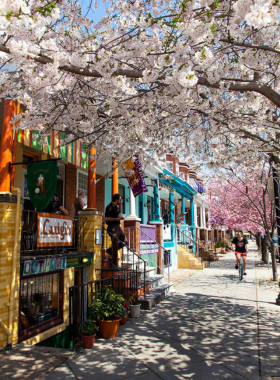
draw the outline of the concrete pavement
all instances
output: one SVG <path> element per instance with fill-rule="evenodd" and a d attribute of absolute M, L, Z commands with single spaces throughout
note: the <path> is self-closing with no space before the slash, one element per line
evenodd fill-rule
<path fill-rule="evenodd" d="M 276 284 L 266 281 L 272 274 L 266 267 L 259 265 L 260 259 L 256 250 L 251 245 L 251 251 L 248 261 L 248 274 L 241 283 L 238 279 L 238 272 L 234 268 L 234 253 L 229 253 L 207 268 L 194 274 L 177 285 L 174 293 L 150 312 L 143 312 L 139 319 L 130 319 L 126 325 L 120 327 L 117 337 L 111 340 L 99 339 L 92 350 L 85 350 L 70 358 L 65 357 L 63 362 L 58 363 L 56 368 L 46 373 L 46 369 L 42 370 L 40 378 L 47 380 L 82 380 L 95 379 L 110 380 L 125 379 L 129 380 L 188 379 L 197 380 L 226 379 L 273 380 L 280 379 L 279 319 L 280 307 L 275 305 L 278 288 Z M 16 375 L 9 378 L 21 378 Z"/>

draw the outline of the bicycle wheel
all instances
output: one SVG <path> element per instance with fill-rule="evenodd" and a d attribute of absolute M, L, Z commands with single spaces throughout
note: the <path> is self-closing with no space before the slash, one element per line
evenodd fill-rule
<path fill-rule="evenodd" d="M 243 262 L 241 259 L 239 262 L 239 280 L 242 280 L 243 278 Z"/>

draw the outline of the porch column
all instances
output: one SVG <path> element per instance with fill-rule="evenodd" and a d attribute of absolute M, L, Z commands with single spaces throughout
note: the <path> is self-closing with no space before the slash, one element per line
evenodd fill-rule
<path fill-rule="evenodd" d="M 191 226 L 194 226 L 195 225 L 194 220 L 194 205 L 193 198 L 191 198 L 190 201 L 190 212 L 191 222 Z"/>
<path fill-rule="evenodd" d="M 12 162 L 13 138 L 12 124 L 9 123 L 14 116 L 15 110 L 15 102 L 11 99 L 4 99 L 4 110 L 3 119 L 1 140 L 0 151 L 0 192 L 10 192 L 10 182 L 11 180 L 9 170 L 9 162 Z"/>
<path fill-rule="evenodd" d="M 153 189 L 154 201 L 154 215 L 152 217 L 152 221 L 155 222 L 160 221 L 160 216 L 159 199 L 159 193 L 158 184 L 157 182 Z"/>
<path fill-rule="evenodd" d="M 174 195 L 173 193 L 169 193 L 169 206 L 170 216 L 171 222 L 172 222 L 176 221 L 174 219 Z"/>
<path fill-rule="evenodd" d="M 113 173 L 112 178 L 112 197 L 113 195 L 118 193 L 118 168 L 116 168 Z M 112 164 L 112 168 L 113 170 L 114 166 L 116 166 L 119 164 L 115 161 L 113 161 Z"/>
<path fill-rule="evenodd" d="M 182 201 L 181 199 L 182 205 L 182 213 L 184 214 L 186 212 L 185 207 L 185 197 L 182 197 Z M 183 218 L 183 220 L 182 224 L 184 225 L 188 224 L 186 222 L 186 214 Z"/>
<path fill-rule="evenodd" d="M 146 221 L 147 223 L 145 216 L 144 217 L 145 213 L 145 202 L 147 202 L 147 200 L 144 193 L 142 193 L 141 195 L 140 193 L 141 201 L 142 201 L 141 203 L 141 207 L 142 221 L 141 219 L 142 224 L 147 224 Z"/>
<path fill-rule="evenodd" d="M 201 205 L 200 208 L 200 227 L 203 228 L 204 228 L 203 219 L 203 205 Z"/>
<path fill-rule="evenodd" d="M 88 169 L 88 204 L 87 208 L 90 209 L 95 209 L 96 205 L 96 186 L 95 182 L 96 178 L 96 161 L 95 157 L 96 151 L 94 147 L 91 147 L 89 152 Z"/>
<path fill-rule="evenodd" d="M 195 221 L 195 206 L 193 196 L 190 200 L 190 208 L 191 226 L 188 228 L 191 230 L 194 243 L 192 247 L 192 252 L 195 253 L 196 251 L 196 238 Z"/>
<path fill-rule="evenodd" d="M 198 225 L 197 220 L 197 204 L 195 201 L 193 206 L 194 212 L 194 225 L 197 226 Z"/>
<path fill-rule="evenodd" d="M 129 205 L 130 211 L 130 215 L 125 219 L 128 220 L 140 220 L 136 215 L 136 211 L 135 198 L 132 191 L 130 187 L 129 188 L 130 200 Z"/>

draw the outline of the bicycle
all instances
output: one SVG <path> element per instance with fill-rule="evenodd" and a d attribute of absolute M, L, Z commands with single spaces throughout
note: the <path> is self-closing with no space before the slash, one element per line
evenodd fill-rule
<path fill-rule="evenodd" d="M 243 278 L 244 269 L 243 266 L 243 259 L 241 255 L 240 254 L 240 258 L 238 264 L 239 278 L 240 282 Z"/>

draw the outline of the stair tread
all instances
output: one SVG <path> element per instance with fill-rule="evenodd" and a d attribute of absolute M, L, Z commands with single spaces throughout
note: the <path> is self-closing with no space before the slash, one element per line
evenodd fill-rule
<path fill-rule="evenodd" d="M 167 289 L 173 286 L 173 283 L 164 283 L 159 286 L 159 287 L 151 289 L 147 292 L 146 292 L 145 296 L 143 295 L 139 296 L 139 298 L 137 298 L 141 301 L 149 300 L 149 299 L 153 298 Z"/>

